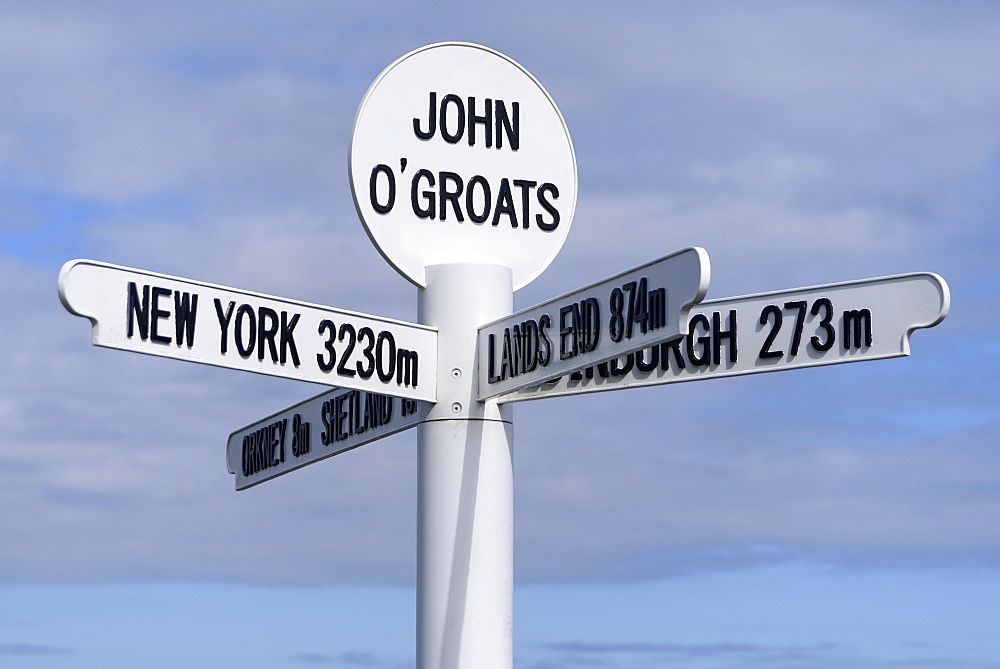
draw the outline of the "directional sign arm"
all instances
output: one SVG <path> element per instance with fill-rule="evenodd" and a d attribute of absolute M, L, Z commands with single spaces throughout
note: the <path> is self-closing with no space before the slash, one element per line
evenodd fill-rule
<path fill-rule="evenodd" d="M 917 273 L 731 298 L 706 301 L 691 309 L 687 334 L 627 355 L 566 375 L 551 382 L 500 396 L 500 402 L 509 402 L 774 371 L 909 355 L 909 337 L 915 329 L 931 327 L 945 319 L 951 302 L 947 283 L 935 273 Z"/>
<path fill-rule="evenodd" d="M 433 328 L 164 275 L 87 260 L 74 260 L 63 265 L 58 282 L 60 299 L 69 312 L 91 320 L 94 345 L 149 354 L 334 386 L 377 392 L 431 402 L 436 397 L 437 331 Z"/>
<path fill-rule="evenodd" d="M 535 385 L 559 376 L 672 338 L 686 331 L 689 309 L 704 297 L 709 284 L 710 266 L 705 250 L 693 246 L 481 327 L 478 334 L 479 380 L 479 397 L 481 401 Z"/>
<path fill-rule="evenodd" d="M 232 433 L 227 441 L 227 463 L 230 473 L 235 474 L 236 490 L 242 490 L 315 462 L 353 449 L 414 426 L 425 421 L 432 404 L 358 390 L 335 389 L 320 394 Z"/>

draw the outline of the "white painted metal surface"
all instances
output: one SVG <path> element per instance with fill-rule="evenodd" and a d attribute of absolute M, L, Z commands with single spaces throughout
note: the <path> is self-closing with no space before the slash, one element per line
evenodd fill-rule
<path fill-rule="evenodd" d="M 576 205 L 577 177 L 573 146 L 563 118 L 551 97 L 534 77 L 510 58 L 483 46 L 464 43 L 442 43 L 419 48 L 391 64 L 373 83 L 357 111 L 349 155 L 350 178 L 355 204 L 368 235 L 389 264 L 419 287 L 425 285 L 425 266 L 454 263 L 498 264 L 512 268 L 514 289 L 522 287 L 539 275 L 557 254 L 568 233 Z"/>
<path fill-rule="evenodd" d="M 318 383 L 426 401 L 435 400 L 434 371 L 437 367 L 437 335 L 433 328 L 88 260 L 73 260 L 64 265 L 59 277 L 59 296 L 69 312 L 89 319 L 93 326 L 93 341 L 96 345 Z"/>
<path fill-rule="evenodd" d="M 708 288 L 710 268 L 707 252 L 700 248 L 688 248 L 589 286 L 503 318 L 479 328 L 479 399 L 495 397 L 538 384 L 582 368 L 673 338 L 686 331 L 688 310 L 703 298 Z"/>
<path fill-rule="evenodd" d="M 499 398 L 506 402 L 705 379 L 909 355 L 909 338 L 914 329 L 936 326 L 947 314 L 951 300 L 948 286 L 940 276 L 930 273 L 915 273 L 706 301 L 691 309 L 687 335 L 560 379 L 555 382 L 521 390 Z"/>
<path fill-rule="evenodd" d="M 235 475 L 236 490 L 242 490 L 328 457 L 353 449 L 414 426 L 425 419 L 432 405 L 428 403 L 357 390 L 334 389 L 318 395 L 231 433 L 227 445 L 227 462 L 230 473 Z"/>
<path fill-rule="evenodd" d="M 487 667 L 509 669 L 513 666 L 513 527 L 512 410 L 493 401 L 477 402 L 476 326 L 512 311 L 511 271 L 505 267 L 467 264 L 428 267 L 427 286 L 420 294 L 420 321 L 438 328 L 441 347 L 438 401 L 418 431 L 417 666 L 422 669 Z"/>

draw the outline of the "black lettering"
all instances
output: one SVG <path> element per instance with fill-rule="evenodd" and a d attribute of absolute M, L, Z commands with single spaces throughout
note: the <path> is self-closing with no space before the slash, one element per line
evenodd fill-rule
<path fill-rule="evenodd" d="M 133 282 L 129 282 L 128 286 L 127 305 L 127 337 L 132 338 L 134 329 L 134 322 L 138 321 L 138 326 L 141 339 L 145 341 L 148 337 L 149 325 L 149 285 L 144 285 L 142 291 L 142 300 L 139 299 L 137 285 Z"/>
<path fill-rule="evenodd" d="M 281 364 L 285 364 L 288 354 L 291 354 L 293 365 L 297 368 L 300 363 L 294 338 L 294 329 L 300 317 L 300 314 L 294 314 L 290 321 L 287 318 L 287 312 L 281 311 L 280 339 L 280 355 L 279 359 Z"/>
<path fill-rule="evenodd" d="M 263 467 L 263 443 L 267 428 L 262 428 L 254 432 L 252 444 L 252 469 L 253 473 L 259 472 Z"/>
<path fill-rule="evenodd" d="M 326 446 L 334 441 L 331 421 L 331 417 L 333 412 L 333 400 L 327 400 L 323 402 L 321 409 L 321 419 L 325 429 L 320 433 L 321 445 Z"/>
<path fill-rule="evenodd" d="M 451 172 L 443 171 L 439 173 L 440 193 L 440 220 L 446 220 L 447 208 L 447 203 L 450 202 L 457 218 L 460 223 L 465 220 L 458 199 L 462 194 L 464 187 L 462 179 L 458 174 Z M 449 182 L 455 184 L 455 190 L 450 190 L 448 187 Z"/>
<path fill-rule="evenodd" d="M 417 387 L 418 383 L 418 352 L 400 348 L 397 352 L 397 385 L 403 385 Z"/>
<path fill-rule="evenodd" d="M 429 99 L 428 130 L 421 130 L 419 126 L 419 118 L 413 118 L 413 129 L 415 134 L 419 139 L 428 140 L 434 136 L 436 129 L 437 92 L 429 92 Z"/>
<path fill-rule="evenodd" d="M 251 476 L 256 472 L 255 461 L 256 439 L 258 433 L 254 432 L 244 437 L 243 448 L 244 472 L 244 476 Z"/>
<path fill-rule="evenodd" d="M 275 424 L 277 438 L 275 441 L 275 451 L 272 456 L 272 464 L 275 465 L 279 464 L 285 460 L 285 447 L 287 428 L 287 419 L 282 419 Z"/>
<path fill-rule="evenodd" d="M 532 372 L 537 368 L 539 353 L 539 347 L 538 324 L 533 320 L 530 319 L 521 324 L 523 342 L 524 360 L 522 364 L 522 368 L 524 372 Z"/>
<path fill-rule="evenodd" d="M 330 443 L 334 443 L 338 442 L 342 439 L 341 435 L 343 427 L 343 417 L 342 408 L 343 396 L 337 396 L 331 400 L 331 428 Z"/>
<path fill-rule="evenodd" d="M 608 362 L 610 375 L 614 377 L 622 377 L 627 375 L 633 368 L 635 361 L 635 357 L 633 353 L 630 353 L 625 356 L 625 364 L 620 366 L 618 357 Z"/>
<path fill-rule="evenodd" d="M 198 295 L 177 291 L 174 295 L 176 335 L 175 340 L 177 345 L 181 346 L 182 340 L 186 340 L 186 344 L 189 348 L 193 346 L 193 342 L 196 318 Z"/>
<path fill-rule="evenodd" d="M 381 396 L 373 393 L 366 393 L 365 402 L 366 406 L 365 413 L 365 419 L 366 429 L 374 429 L 380 426 L 381 417 L 382 415 Z"/>
<path fill-rule="evenodd" d="M 620 342 L 625 335 L 626 327 L 625 329 L 626 320 L 624 312 L 625 301 L 623 289 L 617 287 L 612 290 L 609 300 L 610 319 L 609 320 L 609 335 L 614 342 Z"/>
<path fill-rule="evenodd" d="M 320 369 L 324 372 L 330 372 L 334 367 L 336 363 L 336 352 L 334 347 L 337 329 L 334 323 L 328 319 L 323 319 L 319 325 L 318 332 L 322 336 L 325 330 L 330 333 L 324 344 L 326 351 L 327 358 L 325 361 L 322 353 L 316 354 L 317 362 Z M 296 354 L 295 364 L 298 365 L 297 354 Z M 298 315 L 296 315 L 295 321 L 297 321 Z"/>
<path fill-rule="evenodd" d="M 646 277 L 641 277 L 638 282 L 633 281 L 626 284 L 626 286 L 629 291 L 629 321 L 627 329 L 629 338 L 633 337 L 634 327 L 637 323 L 642 334 L 646 334 L 648 330 L 648 281 Z"/>
<path fill-rule="evenodd" d="M 845 311 L 843 315 L 842 332 L 842 342 L 845 350 L 858 349 L 863 345 L 869 348 L 872 344 L 872 315 L 870 309 L 865 309 Z"/>
<path fill-rule="evenodd" d="M 784 309 L 794 310 L 796 316 L 790 349 L 790 355 L 793 356 L 797 355 L 802 335 L 807 307 L 807 302 L 803 300 L 798 301 L 791 301 L 784 304 Z"/>
<path fill-rule="evenodd" d="M 537 185 L 537 181 L 532 181 L 516 179 L 511 183 L 516 187 L 521 189 L 522 211 L 522 226 L 525 230 L 529 227 L 530 213 L 530 194 L 532 189 Z"/>
<path fill-rule="evenodd" d="M 495 104 L 496 124 L 496 147 L 499 149 L 503 147 L 503 137 L 502 130 L 506 135 L 510 148 L 514 151 L 519 150 L 519 103 L 514 101 L 511 105 L 511 116 L 508 116 L 506 106 L 502 100 L 496 100 Z"/>
<path fill-rule="evenodd" d="M 710 364 L 712 351 L 711 346 L 712 339 L 711 334 L 711 325 L 707 317 L 703 314 L 697 314 L 690 319 L 689 332 L 686 338 L 686 350 L 689 361 L 696 367 L 705 366 Z M 702 327 L 708 333 L 695 338 L 695 332 L 697 327 Z M 700 350 L 696 353 L 694 346 L 695 340 L 701 346 Z"/>
<path fill-rule="evenodd" d="M 513 228 L 518 228 L 517 214 L 513 203 L 509 180 L 507 178 L 503 178 L 499 189 L 492 220 L 492 226 L 497 227 L 501 215 L 507 215 Z"/>
<path fill-rule="evenodd" d="M 396 347 L 393 335 L 388 331 L 382 331 L 378 336 L 376 346 L 376 368 L 377 374 L 380 380 L 385 383 L 390 382 L 395 374 L 396 358 Z M 388 369 L 383 368 L 383 363 L 387 360 Z M 387 344 L 388 349 L 387 351 L 383 348 L 383 344 Z"/>
<path fill-rule="evenodd" d="M 351 393 L 346 393 L 335 398 L 336 406 L 335 413 L 336 433 L 336 441 L 342 441 L 349 437 L 348 429 L 349 425 L 347 420 L 349 417 L 348 412 L 344 407 L 345 401 L 349 400 Z M 348 410 L 350 405 L 348 402 Z"/>
<path fill-rule="evenodd" d="M 666 311 L 667 297 L 665 288 L 661 287 L 649 291 L 648 296 L 648 326 L 649 330 L 655 330 L 666 326 Z"/>
<path fill-rule="evenodd" d="M 554 184 L 546 182 L 541 185 L 537 191 L 538 201 L 546 212 L 551 216 L 552 221 L 544 221 L 542 214 L 536 214 L 535 219 L 536 225 L 543 231 L 547 232 L 554 231 L 558 226 L 560 222 L 560 213 L 550 201 L 546 197 L 547 194 L 551 194 L 554 199 L 558 199 L 559 195 L 559 190 Z"/>
<path fill-rule="evenodd" d="M 489 217 L 492 205 L 491 194 L 491 190 L 488 182 L 482 175 L 475 175 L 469 181 L 466 187 L 466 212 L 474 224 L 483 224 Z M 474 190 L 477 186 L 482 190 L 483 210 L 481 214 L 476 214 L 474 203 L 475 203 Z"/>
<path fill-rule="evenodd" d="M 660 350 L 659 346 L 654 346 L 647 349 L 643 349 L 636 352 L 635 359 L 636 368 L 641 372 L 646 373 L 650 373 L 654 371 L 659 364 Z M 646 359 L 648 353 L 649 360 Z"/>
<path fill-rule="evenodd" d="M 274 310 L 267 307 L 259 307 L 258 312 L 257 345 L 258 359 L 262 361 L 265 355 L 265 343 L 267 344 L 270 351 L 272 362 L 277 362 L 278 356 L 275 338 L 278 331 L 278 318 L 277 314 Z"/>
<path fill-rule="evenodd" d="M 394 173 L 387 165 L 382 164 L 378 164 L 373 169 L 370 176 L 370 199 L 372 206 L 378 214 L 385 214 L 392 210 L 395 201 L 396 187 Z M 385 174 L 387 182 L 387 193 L 385 205 L 379 201 L 377 190 L 378 177 L 379 173 Z"/>
<path fill-rule="evenodd" d="M 759 324 L 762 326 L 767 325 L 773 315 L 773 323 L 770 330 L 763 343 L 759 353 L 759 359 L 771 359 L 783 357 L 784 353 L 782 350 L 770 350 L 781 327 L 783 318 L 781 309 L 776 305 L 771 304 L 764 307 L 759 318 Z"/>
<path fill-rule="evenodd" d="M 292 422 L 292 437 L 291 448 L 293 456 L 297 457 L 308 454 L 311 450 L 310 437 L 310 422 L 302 420 L 301 414 L 296 413 L 293 417 Z M 282 443 L 282 460 L 284 460 L 284 448 Z"/>
<path fill-rule="evenodd" d="M 600 339 L 601 311 L 599 301 L 594 297 L 584 299 L 580 304 L 580 315 L 582 316 L 581 341 L 580 353 L 586 353 L 597 349 Z"/>
<path fill-rule="evenodd" d="M 234 328 L 234 337 L 237 349 L 241 356 L 245 358 L 249 357 L 253 353 L 256 337 L 256 332 L 257 326 L 255 314 L 251 306 L 247 304 L 242 304 L 237 310 Z M 246 341 L 244 341 L 243 336 L 244 329 L 242 323 L 245 318 L 248 318 L 248 331 Z"/>
<path fill-rule="evenodd" d="M 493 123 L 493 102 L 489 97 L 484 100 L 485 106 L 484 115 L 480 116 L 476 114 L 476 99 L 470 95 L 467 99 L 468 111 L 468 142 L 469 146 L 474 146 L 476 137 L 476 124 L 482 124 L 485 129 L 485 143 L 487 148 L 492 147 L 493 143 L 492 129 Z"/>
<path fill-rule="evenodd" d="M 285 461 L 286 457 L 287 419 L 282 419 L 273 423 L 263 426 L 244 436 L 241 445 L 241 466 L 244 477 L 250 477 L 262 471 L 279 465 Z M 293 429 L 297 429 L 299 440 L 305 439 L 306 448 L 308 448 L 308 423 L 304 423 L 304 427 L 293 422 Z M 293 439 L 293 450 L 296 443 Z M 296 420 L 301 418 L 296 414 Z"/>
<path fill-rule="evenodd" d="M 364 396 L 362 391 L 356 391 L 356 395 L 354 396 L 352 405 L 353 413 L 353 418 L 354 434 L 361 434 L 367 430 L 367 408 Z"/>
<path fill-rule="evenodd" d="M 810 340 L 811 346 L 818 352 L 824 352 L 830 349 L 833 345 L 835 341 L 835 329 L 832 324 L 832 320 L 834 313 L 834 309 L 830 298 L 823 297 L 815 301 L 810 312 L 814 316 L 818 316 L 821 309 L 825 312 L 820 321 L 819 326 L 827 336 L 822 341 L 818 336 L 813 335 Z"/>
<path fill-rule="evenodd" d="M 465 131 L 465 125 L 466 121 L 464 104 L 461 98 L 453 94 L 448 94 L 442 100 L 440 111 L 439 125 L 442 138 L 449 143 L 454 144 L 460 141 Z M 448 110 L 449 104 L 456 106 L 456 114 L 457 128 L 454 133 L 450 132 L 448 126 Z"/>
<path fill-rule="evenodd" d="M 718 365 L 721 360 L 721 348 L 723 339 L 728 340 L 728 362 L 734 365 L 737 361 L 737 313 L 735 309 L 731 309 L 727 319 L 727 330 L 721 330 L 721 314 L 718 312 L 714 312 L 712 318 L 713 350 L 713 364 Z"/>
<path fill-rule="evenodd" d="M 666 372 L 669 368 L 669 352 L 673 351 L 676 370 L 682 370 L 686 368 L 685 360 L 681 352 L 681 345 L 686 337 L 680 336 L 662 343 L 660 347 L 660 369 Z"/>
<path fill-rule="evenodd" d="M 497 383 L 503 379 L 496 374 L 496 361 L 495 338 L 495 334 L 488 334 L 488 384 Z"/>
<path fill-rule="evenodd" d="M 220 344 L 220 353 L 224 355 L 227 351 L 228 337 L 228 328 L 233 312 L 235 305 L 235 301 L 230 301 L 227 309 L 224 314 L 220 299 L 215 297 L 214 302 L 217 314 L 220 324 L 221 335 Z"/>
<path fill-rule="evenodd" d="M 248 438 L 245 434 L 241 443 L 241 467 L 244 478 L 249 475 L 249 470 L 247 460 L 247 446 Z"/>
<path fill-rule="evenodd" d="M 263 428 L 259 443 L 258 464 L 260 470 L 266 469 L 270 464 L 272 456 L 275 431 L 275 425 L 270 425 Z"/>
<path fill-rule="evenodd" d="M 364 424 L 365 430 L 374 429 L 378 427 L 381 414 L 379 395 L 374 393 L 365 393 L 364 400 Z"/>
<path fill-rule="evenodd" d="M 252 433 L 245 438 L 246 476 L 252 475 L 258 471 L 257 462 L 257 445 L 260 436 L 259 430 Z"/>
<path fill-rule="evenodd" d="M 347 366 L 357 342 L 357 333 L 353 325 L 349 323 L 344 323 L 340 326 L 339 333 L 339 341 L 343 342 L 346 336 L 348 339 L 348 343 L 342 354 L 340 362 L 337 368 L 337 373 L 340 375 L 353 377 L 356 373 L 356 369 L 351 369 Z"/>
<path fill-rule="evenodd" d="M 551 359 L 553 345 L 546 332 L 551 325 L 551 317 L 547 314 L 543 314 L 538 321 L 539 344 L 538 359 L 538 364 L 543 367 L 547 366 Z"/>
<path fill-rule="evenodd" d="M 435 211 L 436 195 L 434 190 L 425 190 L 420 193 L 424 200 L 425 206 L 422 206 L 418 198 L 419 183 L 421 179 L 426 179 L 429 187 L 434 187 L 436 183 L 434 176 L 428 169 L 420 169 L 414 176 L 411 182 L 411 203 L 413 212 L 417 217 L 422 219 L 435 217 Z"/>
<path fill-rule="evenodd" d="M 363 366 L 361 360 L 355 365 L 359 376 L 364 379 L 369 379 L 375 373 L 375 359 L 374 355 L 375 337 L 373 330 L 369 327 L 365 326 L 358 331 L 358 343 L 360 344 L 363 339 L 367 339 L 368 343 L 362 350 L 362 356 L 368 363 L 367 367 Z"/>
<path fill-rule="evenodd" d="M 170 312 L 158 308 L 158 302 L 161 297 L 170 297 L 172 290 L 153 286 L 152 289 L 150 327 L 150 339 L 155 342 L 169 344 L 172 339 L 168 336 L 158 334 L 158 323 L 161 318 L 169 318 Z"/>
<path fill-rule="evenodd" d="M 511 329 L 510 335 L 511 345 L 511 368 L 512 376 L 518 376 L 523 372 L 524 368 L 523 363 L 525 359 L 524 342 L 520 325 L 515 324 Z"/>
<path fill-rule="evenodd" d="M 501 357 L 501 368 L 500 375 L 502 379 L 507 379 L 514 375 L 513 364 L 511 359 L 512 355 L 511 333 L 509 328 L 505 328 L 503 337 Z"/>
<path fill-rule="evenodd" d="M 574 329 L 576 314 L 574 310 L 578 310 L 578 305 L 575 303 L 561 307 L 559 316 L 560 320 L 559 340 L 560 356 L 561 361 L 576 356 L 576 343 Z"/>
<path fill-rule="evenodd" d="M 360 395 L 361 391 L 354 390 L 349 393 L 349 406 L 348 410 L 349 418 L 349 425 L 348 432 L 350 436 L 357 434 L 359 425 L 360 415 L 359 404 L 360 406 Z"/>

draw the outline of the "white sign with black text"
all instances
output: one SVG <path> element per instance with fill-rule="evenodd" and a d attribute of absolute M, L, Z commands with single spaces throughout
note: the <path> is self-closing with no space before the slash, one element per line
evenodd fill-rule
<path fill-rule="evenodd" d="M 173 277 L 89 260 L 75 260 L 64 264 L 59 277 L 59 296 L 69 312 L 92 320 L 94 345 L 97 345 L 334 386 L 364 390 L 424 401 L 436 400 L 437 331 L 433 328 Z"/>
<path fill-rule="evenodd" d="M 236 490 L 242 490 L 320 460 L 358 447 L 414 426 L 423 421 L 431 407 L 430 403 L 356 390 L 333 389 L 300 403 L 232 433 L 227 442 L 227 460 L 229 471 L 235 475 Z"/>
<path fill-rule="evenodd" d="M 419 48 L 388 66 L 371 85 L 357 112 L 350 147 L 350 181 L 356 208 L 368 235 L 388 263 L 417 286 L 425 286 L 426 266 L 459 263 L 497 264 L 511 268 L 515 291 L 537 277 L 558 253 L 569 231 L 576 204 L 577 178 L 574 150 L 565 122 L 551 97 L 529 72 L 507 56 L 477 44 L 442 43 Z"/>
<path fill-rule="evenodd" d="M 688 334 L 564 376 L 554 382 L 520 390 L 499 398 L 503 402 L 526 400 L 653 385 L 909 355 L 909 337 L 914 329 L 933 327 L 946 316 L 951 301 L 948 286 L 940 276 L 930 273 L 915 273 L 701 302 L 689 312 Z"/>
<path fill-rule="evenodd" d="M 686 332 L 688 310 L 704 297 L 708 287 L 710 272 L 708 255 L 702 248 L 691 247 L 481 327 L 478 332 L 479 399 L 483 400 L 502 395 L 671 339 Z"/>

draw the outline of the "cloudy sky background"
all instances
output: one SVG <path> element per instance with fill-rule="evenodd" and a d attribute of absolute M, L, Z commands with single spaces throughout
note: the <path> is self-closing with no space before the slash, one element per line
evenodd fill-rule
<path fill-rule="evenodd" d="M 0 530 L 0 665 L 32 667 L 168 666 L 407 667 L 413 664 L 416 470 L 415 432 L 400 434 L 237 494 L 223 453 L 229 432 L 321 391 L 317 386 L 92 347 L 89 322 L 66 313 L 55 294 L 61 264 L 82 257 L 405 320 L 416 319 L 416 290 L 383 262 L 356 219 L 347 177 L 347 148 L 355 111 L 369 85 L 390 62 L 423 44 L 451 40 L 483 43 L 517 60 L 543 83 L 565 116 L 578 155 L 579 197 L 572 232 L 550 269 L 514 297 L 522 308 L 692 244 L 706 248 L 713 264 L 709 299 L 915 271 L 937 271 L 952 287 L 951 313 L 939 327 L 915 332 L 909 358 L 518 404 L 515 408 L 515 651 L 518 667 L 987 667 L 1000 663 L 1000 336 L 1000 38 L 1000 6 L 990 3 L 453 3 L 360 6 L 337 3 L 26 3 L 0 0 Z"/>

